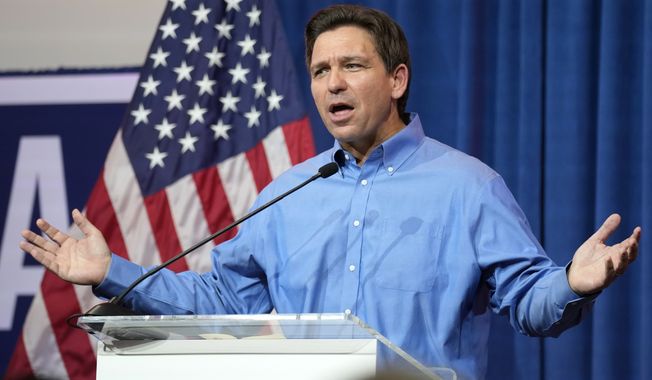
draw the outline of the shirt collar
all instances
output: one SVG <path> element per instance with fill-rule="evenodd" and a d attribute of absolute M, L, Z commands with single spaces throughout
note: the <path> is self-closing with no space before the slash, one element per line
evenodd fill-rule
<path fill-rule="evenodd" d="M 376 149 L 380 149 L 382 153 L 383 166 L 389 175 L 393 175 L 402 165 L 416 150 L 421 144 L 425 136 L 421 122 L 417 113 L 410 113 L 410 122 L 404 128 L 384 142 Z M 336 139 L 331 156 L 332 160 L 339 163 L 340 169 L 340 173 L 343 174 L 341 169 L 344 165 L 355 164 L 355 158 L 344 150 L 339 142 Z"/>

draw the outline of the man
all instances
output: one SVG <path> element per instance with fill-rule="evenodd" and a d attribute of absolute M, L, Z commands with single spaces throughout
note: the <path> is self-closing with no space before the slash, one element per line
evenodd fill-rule
<path fill-rule="evenodd" d="M 205 274 L 161 272 L 137 287 L 125 300 L 131 308 L 150 314 L 268 313 L 341 312 L 355 314 L 428 366 L 452 366 L 462 378 L 483 378 L 486 369 L 489 309 L 508 316 L 513 327 L 527 335 L 554 336 L 579 322 L 597 293 L 609 285 L 636 258 L 640 227 L 622 242 L 609 247 L 603 243 L 619 224 L 620 217 L 614 214 L 577 250 L 568 268 L 554 266 L 532 234 L 526 219 L 500 177 L 481 162 L 425 136 L 418 115 L 404 113 L 411 74 L 407 43 L 399 26 L 382 12 L 355 6 L 336 6 L 319 11 L 306 27 L 306 49 L 313 97 L 326 127 L 336 140 L 335 147 L 289 170 L 260 193 L 255 208 L 315 173 L 324 164 L 335 159 L 342 168 L 334 176 L 318 181 L 246 222 L 236 237 L 214 249 L 213 271 Z M 95 294 L 106 297 L 116 296 L 145 270 L 111 253 L 99 231 L 75 209 L 72 218 L 86 236 L 80 240 L 72 239 L 41 219 L 36 223 L 53 241 L 26 230 L 20 247 L 66 281 L 94 286 Z"/>

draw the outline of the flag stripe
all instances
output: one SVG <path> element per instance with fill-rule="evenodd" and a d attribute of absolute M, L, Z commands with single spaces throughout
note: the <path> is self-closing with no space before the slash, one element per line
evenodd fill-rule
<path fill-rule="evenodd" d="M 268 162 L 266 156 L 262 141 L 253 148 L 246 152 L 246 156 L 256 185 L 257 191 L 260 192 L 272 179 Z"/>
<path fill-rule="evenodd" d="M 293 164 L 300 162 L 315 154 L 309 125 L 298 94 L 291 57 L 285 41 L 277 12 L 272 1 L 253 1 L 240 9 L 228 9 L 221 0 L 201 0 L 211 13 L 202 20 L 192 12 L 194 5 L 174 10 L 168 6 L 150 49 L 124 120 L 112 144 L 99 179 L 87 203 L 86 216 L 101 230 L 113 252 L 144 266 L 154 265 L 186 248 L 209 233 L 219 230 L 245 214 L 261 189 Z M 15 378 L 22 372 L 29 376 L 30 369 L 35 376 L 62 379 L 94 378 L 96 344 L 92 339 L 65 325 L 66 317 L 96 302 L 89 288 L 64 285 L 51 274 L 45 276 L 40 290 L 30 308 L 7 378 Z M 209 270 L 210 244 L 176 265 L 174 269 Z M 213 241 L 217 244 L 235 235 L 235 230 Z M 222 29 L 214 28 L 220 22 Z"/>
<path fill-rule="evenodd" d="M 112 252 L 117 254 L 125 258 L 129 258 L 121 230 L 120 230 L 116 215 L 109 197 L 104 180 L 104 171 L 102 171 L 87 203 L 86 216 L 103 234 Z"/>
<path fill-rule="evenodd" d="M 218 172 L 217 167 L 210 167 L 210 168 L 194 173 L 193 177 L 201 204 L 211 233 L 216 232 L 234 221 L 233 215 Z M 235 230 L 232 230 L 217 238 L 213 239 L 214 244 L 218 244 L 235 236 Z"/>
<path fill-rule="evenodd" d="M 269 165 L 269 171 L 273 179 L 276 178 L 285 171 L 289 169 L 292 165 L 291 160 L 283 131 L 283 128 L 276 128 L 263 140 L 263 144 L 266 160 Z"/>
<path fill-rule="evenodd" d="M 172 217 L 182 249 L 186 249 L 210 234 L 200 199 L 192 176 L 185 176 L 166 189 Z M 194 271 L 201 272 L 209 271 L 211 266 L 210 253 L 213 245 L 209 242 L 185 258 L 189 269 Z"/>
<path fill-rule="evenodd" d="M 218 171 L 233 215 L 235 219 L 242 217 L 253 203 L 257 194 L 257 190 L 253 174 L 246 158 L 244 154 L 239 154 L 224 161 L 218 165 Z"/>
<path fill-rule="evenodd" d="M 160 263 L 160 258 L 148 218 L 147 213 L 144 208 L 138 206 L 145 204 L 137 183 L 134 172 L 123 144 L 122 134 L 119 130 L 107 156 L 107 163 L 104 169 L 104 180 L 108 195 L 116 214 L 116 218 L 127 249 L 129 258 L 135 262 L 146 266 Z"/>
<path fill-rule="evenodd" d="M 92 288 L 88 286 L 74 285 L 73 287 L 79 306 L 82 311 L 87 311 L 95 305 L 99 303 L 104 301 L 97 298 L 92 292 Z M 89 334 L 84 334 L 88 340 L 90 347 L 95 354 L 97 350 L 97 339 Z"/>
<path fill-rule="evenodd" d="M 307 117 L 295 122 L 289 123 L 283 126 L 283 131 L 285 139 L 288 143 L 288 150 L 293 166 L 315 155 L 315 151 L 309 122 Z"/>
<path fill-rule="evenodd" d="M 60 351 L 54 336 L 41 291 L 39 291 L 34 297 L 26 318 L 22 336 L 26 352 L 29 358 L 32 370 L 36 378 L 48 377 L 59 379 L 68 379 L 68 374 L 64 366 Z M 14 375 L 7 372 L 9 378 Z M 46 284 L 42 283 L 41 288 Z"/>
<path fill-rule="evenodd" d="M 23 336 L 19 335 L 17 340 L 15 349 L 8 365 L 6 372 L 8 374 L 12 374 L 12 378 L 24 379 L 28 379 L 35 378 L 35 374 L 32 370 L 24 343 Z M 9 379 L 9 375 L 5 378 Z"/>
<path fill-rule="evenodd" d="M 44 276 L 43 282 L 50 285 L 41 287 L 44 302 L 56 341 L 59 347 L 64 364 L 70 377 L 76 379 L 94 379 L 95 375 L 95 370 L 94 366 L 88 366 L 80 359 L 93 357 L 94 353 L 85 332 L 81 330 L 72 328 L 66 324 L 66 316 L 82 312 L 76 301 L 76 295 L 71 284 L 60 279 L 51 272 L 47 271 Z M 68 305 L 70 308 L 63 309 L 60 305 Z"/>
<path fill-rule="evenodd" d="M 152 228 L 154 232 L 155 240 L 158 247 L 161 261 L 166 261 L 176 255 L 181 251 L 181 245 L 178 238 L 165 190 L 162 190 L 145 198 L 145 207 L 148 213 Z M 188 267 L 184 257 L 168 266 L 168 269 L 178 272 L 187 270 Z"/>

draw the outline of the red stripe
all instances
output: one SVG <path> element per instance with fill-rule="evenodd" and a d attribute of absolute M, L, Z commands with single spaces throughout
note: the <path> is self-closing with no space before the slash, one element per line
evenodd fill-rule
<path fill-rule="evenodd" d="M 19 335 L 14 351 L 4 376 L 5 380 L 14 379 L 34 379 L 35 376 L 32 370 L 24 343 L 22 334 Z M 28 326 L 24 327 L 28 329 Z"/>
<path fill-rule="evenodd" d="M 104 181 L 104 172 L 102 171 L 98 180 L 87 202 L 86 215 L 89 220 L 102 232 L 108 244 L 111 251 L 127 259 L 129 258 L 128 252 L 118 223 L 117 218 Z"/>
<path fill-rule="evenodd" d="M 79 329 L 72 328 L 66 324 L 66 318 L 73 314 L 81 312 L 73 286 L 69 283 L 60 279 L 50 271 L 46 271 L 41 286 L 41 291 L 52 329 L 66 369 L 71 379 L 95 379 L 95 356 L 86 333 Z"/>
<path fill-rule="evenodd" d="M 232 212 L 216 167 L 211 167 L 202 171 L 194 172 L 193 176 L 209 230 L 213 233 L 223 228 L 234 221 Z M 235 229 L 214 240 L 214 244 L 218 244 L 227 240 L 235 236 L 236 232 Z"/>
<path fill-rule="evenodd" d="M 246 152 L 246 156 L 250 166 L 258 192 L 262 191 L 265 186 L 271 182 L 272 176 L 262 142 L 259 142 L 255 147 Z"/>
<path fill-rule="evenodd" d="M 167 260 L 172 257 L 181 252 L 182 248 L 178 238 L 165 189 L 154 194 L 146 197 L 145 196 L 144 201 L 160 256 L 162 262 Z M 169 266 L 168 268 L 176 272 L 187 271 L 188 267 L 186 260 L 182 258 Z"/>
<path fill-rule="evenodd" d="M 309 121 L 307 117 L 300 120 L 283 125 L 283 131 L 288 151 L 293 165 L 295 165 L 315 155 L 315 150 Z"/>

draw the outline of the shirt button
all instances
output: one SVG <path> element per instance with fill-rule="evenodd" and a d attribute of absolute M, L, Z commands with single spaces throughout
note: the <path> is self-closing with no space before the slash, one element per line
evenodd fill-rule
<path fill-rule="evenodd" d="M 390 165 L 387 169 L 388 172 L 392 173 L 394 170 L 395 169 L 391 166 Z"/>
<path fill-rule="evenodd" d="M 347 154 L 345 154 L 345 159 L 348 161 L 350 158 L 351 157 Z"/>
<path fill-rule="evenodd" d="M 347 309 L 343 312 L 348 315 L 351 314 L 351 310 L 349 309 Z"/>
<path fill-rule="evenodd" d="M 359 220 L 355 220 L 353 223 L 353 226 L 358 227 L 360 225 L 360 221 Z"/>
<path fill-rule="evenodd" d="M 361 182 L 362 185 L 365 186 L 368 184 L 368 181 L 365 179 L 364 178 Z"/>
<path fill-rule="evenodd" d="M 355 265 L 350 265 L 349 267 L 349 271 L 352 272 L 354 272 L 356 268 Z"/>

